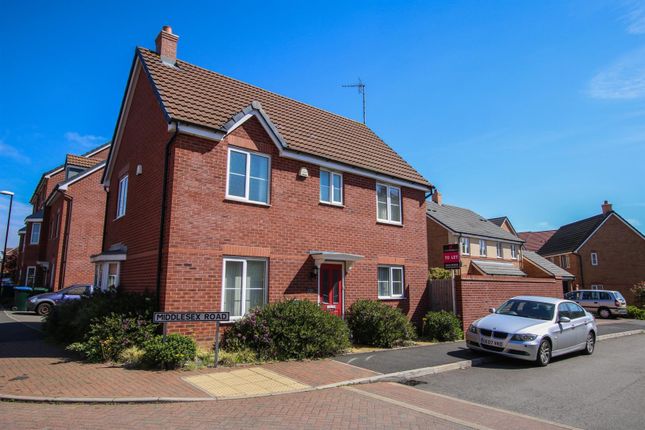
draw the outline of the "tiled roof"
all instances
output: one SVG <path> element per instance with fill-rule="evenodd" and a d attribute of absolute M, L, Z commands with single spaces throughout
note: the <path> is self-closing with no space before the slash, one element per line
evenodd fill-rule
<path fill-rule="evenodd" d="M 473 260 L 472 263 L 476 265 L 481 271 L 488 275 L 518 276 L 527 276 L 524 272 L 517 267 L 510 263 L 494 262 L 478 260 Z"/>
<path fill-rule="evenodd" d="M 489 218 L 488 220 L 493 223 L 499 227 L 501 227 L 504 222 L 507 218 L 508 217 L 502 216 L 504 217 Z"/>
<path fill-rule="evenodd" d="M 68 154 L 66 157 L 66 165 L 71 165 L 86 168 L 90 168 L 102 161 L 90 158 Z"/>
<path fill-rule="evenodd" d="M 605 215 L 601 214 L 588 218 L 560 227 L 546 242 L 538 251 L 539 255 L 549 255 L 572 252 L 578 248 L 585 240 L 605 219 Z"/>
<path fill-rule="evenodd" d="M 528 259 L 537 266 L 556 277 L 568 279 L 574 279 L 575 276 L 545 258 L 534 252 L 525 250 L 523 253 L 524 258 Z"/>
<path fill-rule="evenodd" d="M 157 53 L 139 47 L 137 51 L 150 76 L 167 115 L 172 119 L 219 130 L 233 117 L 255 101 L 259 102 L 291 150 L 312 155 L 394 177 L 429 186 L 429 182 L 364 124 L 346 118 L 282 96 L 179 60 L 174 68 L 162 63 Z"/>
<path fill-rule="evenodd" d="M 525 241 L 524 245 L 526 250 L 537 252 L 546 242 L 557 230 L 546 230 L 548 231 L 526 232 L 522 232 L 518 233 L 518 236 Z"/>
<path fill-rule="evenodd" d="M 488 238 L 504 240 L 521 244 L 522 240 L 516 236 L 499 227 L 485 218 L 468 209 L 445 205 L 440 205 L 432 201 L 428 201 L 428 206 L 427 215 L 454 232 L 467 235 L 482 236 Z"/>

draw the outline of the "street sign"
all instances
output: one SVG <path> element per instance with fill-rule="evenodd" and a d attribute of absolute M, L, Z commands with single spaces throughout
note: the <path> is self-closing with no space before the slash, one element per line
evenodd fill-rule
<path fill-rule="evenodd" d="M 459 269 L 461 265 L 460 261 L 459 244 L 449 244 L 443 246 L 443 251 L 444 269 L 451 270 L 455 269 Z"/>
<path fill-rule="evenodd" d="M 218 362 L 220 342 L 220 323 L 230 321 L 230 312 L 155 312 L 153 315 L 153 322 L 163 324 L 163 336 L 164 342 L 166 341 L 167 325 L 169 323 L 188 322 L 216 322 L 216 329 L 214 351 L 214 363 L 215 367 L 218 367 Z"/>
<path fill-rule="evenodd" d="M 156 323 L 190 322 L 226 322 L 230 320 L 230 312 L 155 312 L 153 316 L 153 322 Z"/>

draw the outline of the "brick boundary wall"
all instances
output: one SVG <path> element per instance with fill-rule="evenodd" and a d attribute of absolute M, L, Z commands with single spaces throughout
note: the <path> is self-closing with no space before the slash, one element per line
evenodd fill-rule
<path fill-rule="evenodd" d="M 488 314 L 488 310 L 491 306 L 496 308 L 511 297 L 522 295 L 542 296 L 563 298 L 562 281 L 554 278 L 523 278 L 503 276 L 487 276 L 469 275 L 457 278 L 455 283 L 457 307 L 457 312 L 462 318 L 464 331 L 475 320 Z"/>

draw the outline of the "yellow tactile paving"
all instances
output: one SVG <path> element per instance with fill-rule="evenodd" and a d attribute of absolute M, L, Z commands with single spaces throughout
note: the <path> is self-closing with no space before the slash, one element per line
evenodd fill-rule
<path fill-rule="evenodd" d="M 183 378 L 185 381 L 197 387 L 215 397 L 239 397 L 277 393 L 281 393 L 306 389 L 311 387 L 272 371 L 257 367 L 245 369 L 235 370 L 228 372 L 216 372 L 209 374 L 194 376 Z"/>

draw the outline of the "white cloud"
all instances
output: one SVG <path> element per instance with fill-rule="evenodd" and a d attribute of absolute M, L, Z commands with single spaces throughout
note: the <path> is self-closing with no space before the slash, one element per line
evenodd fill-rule
<path fill-rule="evenodd" d="M 24 226 L 24 218 L 32 213 L 32 209 L 31 205 L 17 201 L 14 195 L 11 217 L 10 229 L 7 243 L 8 249 L 18 245 L 19 240 L 17 231 Z M 4 244 L 6 224 L 9 202 L 9 197 L 5 196 L 0 196 L 0 249 Z"/>
<path fill-rule="evenodd" d="M 537 227 L 540 229 L 545 230 L 555 229 L 554 228 L 548 221 L 542 221 L 537 223 Z"/>
<path fill-rule="evenodd" d="M 627 32 L 631 34 L 645 34 L 645 2 L 641 0 L 633 0 L 625 2 L 625 7 L 627 10 L 623 18 L 627 25 Z"/>
<path fill-rule="evenodd" d="M 591 97 L 601 99 L 635 99 L 645 96 L 645 48 L 642 48 L 625 55 L 603 70 L 602 70 L 592 78 L 589 84 L 588 93 Z"/>
<path fill-rule="evenodd" d="M 66 132 L 65 137 L 68 141 L 74 144 L 81 146 L 82 148 L 89 149 L 100 145 L 106 142 L 108 140 L 103 137 L 89 134 L 83 135 L 77 132 Z"/>
<path fill-rule="evenodd" d="M 9 158 L 21 163 L 29 163 L 30 159 L 19 151 L 19 150 L 12 146 L 7 144 L 2 140 L 0 140 L 0 157 Z"/>

